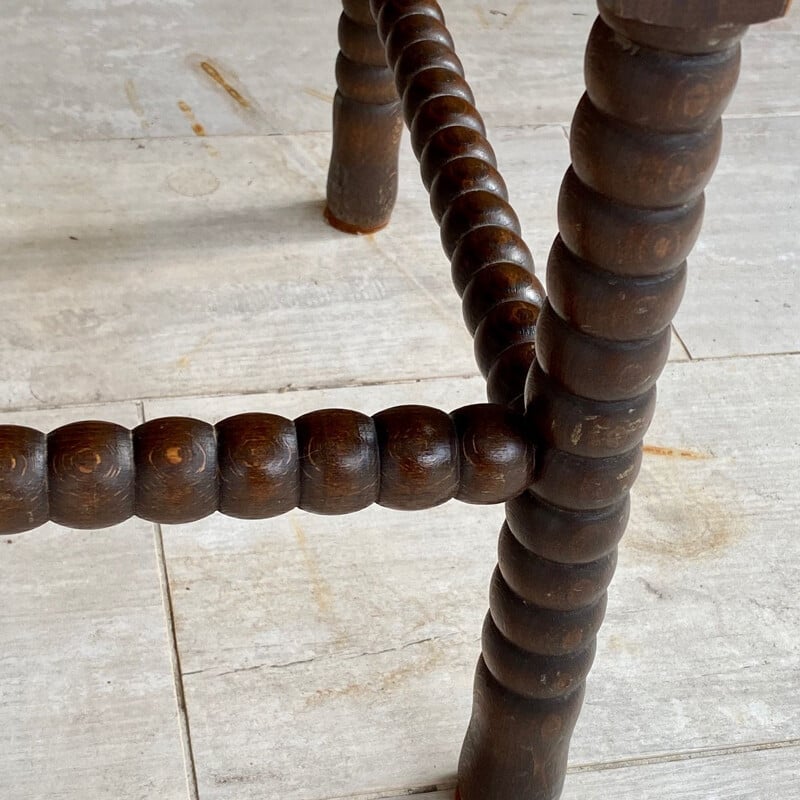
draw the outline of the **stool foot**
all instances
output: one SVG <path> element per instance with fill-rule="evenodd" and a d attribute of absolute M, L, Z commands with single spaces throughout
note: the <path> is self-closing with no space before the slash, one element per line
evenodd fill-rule
<path fill-rule="evenodd" d="M 333 107 L 333 144 L 327 184 L 326 220 L 336 229 L 353 234 L 376 232 L 388 224 L 397 195 L 398 153 L 403 124 L 400 102 L 395 86 L 393 73 L 387 66 L 384 48 L 380 40 L 367 0 L 346 0 L 339 24 L 340 51 L 336 64 L 337 89 Z"/>

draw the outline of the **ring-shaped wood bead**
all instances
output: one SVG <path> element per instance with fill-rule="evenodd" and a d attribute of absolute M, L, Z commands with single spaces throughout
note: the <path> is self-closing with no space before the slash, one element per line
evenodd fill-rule
<path fill-rule="evenodd" d="M 171 524 L 186 523 L 201 519 L 213 513 L 218 508 L 218 482 L 216 437 L 213 425 L 199 420 L 180 417 L 167 417 L 146 422 L 134 430 L 133 439 L 136 470 L 136 513 L 139 517 L 156 522 Z"/>
<path fill-rule="evenodd" d="M 617 560 L 617 549 L 594 561 L 568 564 L 550 561 L 525 548 L 505 523 L 501 530 L 498 547 L 498 564 L 503 577 L 514 592 L 525 600 L 538 606 L 556 611 L 573 611 L 596 603 L 606 591 L 615 571 Z"/>
<path fill-rule="evenodd" d="M 380 492 L 378 503 L 385 507 L 402 510 L 414 510 L 434 507 L 454 497 L 459 487 L 459 448 L 456 430 L 449 415 L 437 409 L 423 406 L 400 406 L 382 411 L 374 416 L 374 420 L 380 456 Z"/>
<path fill-rule="evenodd" d="M 521 416 L 502 406 L 491 404 L 477 404 L 456 409 L 451 415 L 457 433 L 459 446 L 460 482 L 457 498 L 464 502 L 476 504 L 491 504 L 513 498 L 531 484 L 534 466 L 534 453 L 529 433 L 525 428 Z"/>
<path fill-rule="evenodd" d="M 220 481 L 219 511 L 230 516 L 247 519 L 258 519 L 278 516 L 298 506 L 300 486 L 298 446 L 294 423 L 286 418 L 270 414 L 250 413 L 232 417 L 216 424 Z"/>
<path fill-rule="evenodd" d="M 37 527 L 47 522 L 49 515 L 47 450 L 47 438 L 44 433 L 24 426 L 0 425 L 0 534 L 20 533 Z"/>
<path fill-rule="evenodd" d="M 379 495 L 380 473 L 377 441 L 374 424 L 371 418 L 358 412 L 341 409 L 327 409 L 309 413 L 295 420 L 300 464 L 300 508 L 313 513 L 328 515 L 351 513 L 367 507 L 376 501 Z"/>
<path fill-rule="evenodd" d="M 523 547 L 548 561 L 567 564 L 588 563 L 604 558 L 614 551 L 624 533 L 630 515 L 630 498 L 628 494 L 613 505 L 599 509 L 578 511 L 554 506 L 536 495 L 534 489 L 522 493 L 506 503 L 506 520 L 510 530 Z"/>
<path fill-rule="evenodd" d="M 110 422 L 82 421 L 63 426 L 51 432 L 48 437 L 48 488 L 51 520 L 63 526 L 79 529 L 105 528 L 126 520 L 134 514 L 135 476 L 132 438 L 128 429 Z"/>
<path fill-rule="evenodd" d="M 568 612 L 550 610 L 527 602 L 514 592 L 504 579 L 500 570 L 496 568 L 490 584 L 490 606 L 492 618 L 498 629 L 506 639 L 525 651 L 541 655 L 558 656 L 579 651 L 587 647 L 598 633 L 606 611 L 607 597 L 605 593 L 595 602 L 585 607 Z"/>
<path fill-rule="evenodd" d="M 500 631 L 489 613 L 485 620 L 482 636 L 482 655 L 488 669 L 503 686 L 521 696 L 535 700 L 552 700 L 569 694 L 582 684 L 588 674 L 594 659 L 596 642 L 593 637 L 583 649 L 559 656 L 541 655 L 528 652 L 506 639 Z"/>

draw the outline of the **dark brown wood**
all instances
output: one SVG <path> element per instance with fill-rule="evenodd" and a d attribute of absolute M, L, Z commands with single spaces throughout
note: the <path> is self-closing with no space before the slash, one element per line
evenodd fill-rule
<path fill-rule="evenodd" d="M 723 3 L 649 3 L 645 0 L 600 0 L 603 17 L 595 23 L 586 49 L 586 94 L 578 105 L 570 136 L 572 164 L 565 177 L 559 202 L 559 233 L 548 262 L 548 297 L 535 323 L 535 356 L 526 385 L 527 420 L 538 447 L 533 485 L 507 504 L 507 522 L 500 535 L 499 556 L 475 683 L 473 712 L 458 767 L 461 800 L 556 800 L 564 780 L 570 738 L 578 713 L 620 541 L 628 519 L 629 495 L 641 462 L 641 441 L 654 412 L 655 382 L 668 356 L 671 320 L 681 300 L 686 278 L 686 259 L 699 234 L 703 210 L 703 189 L 715 167 L 721 143 L 720 115 L 731 97 L 739 70 L 739 28 L 702 30 L 734 19 L 720 20 L 708 10 Z M 481 336 L 481 325 L 492 320 L 493 310 L 476 329 L 476 342 L 486 338 L 483 355 L 491 360 L 505 342 L 516 342 L 514 334 L 494 325 L 496 339 Z M 651 25 L 646 6 L 674 25 L 678 17 L 691 36 Z M 669 47 L 685 39 L 677 53 Z M 615 17 L 612 8 L 630 18 Z"/>
<path fill-rule="evenodd" d="M 630 492 L 641 463 L 641 442 L 655 411 L 655 382 L 667 358 L 672 320 L 685 288 L 688 256 L 699 234 L 704 208 L 703 189 L 713 173 L 721 147 L 721 115 L 734 91 L 740 64 L 739 41 L 749 24 L 786 13 L 788 0 L 599 0 L 600 15 L 586 47 L 586 93 L 577 107 L 570 138 L 571 161 L 558 198 L 559 233 L 548 259 L 548 300 L 534 273 L 534 265 L 441 9 L 434 0 L 342 0 L 327 219 L 347 232 L 370 232 L 387 224 L 396 197 L 398 144 L 404 116 L 441 236 L 491 403 L 463 407 L 449 414 L 424 406 L 401 406 L 370 416 L 342 409 L 321 410 L 293 421 L 269 414 L 245 414 L 212 425 L 185 417 L 154 420 L 130 431 L 108 422 L 78 422 L 45 434 L 26 428 L 0 425 L 0 534 L 20 533 L 52 520 L 71 527 L 92 528 L 115 524 L 134 514 L 156 522 L 185 523 L 217 511 L 251 520 L 278 515 L 296 507 L 322 514 L 350 513 L 376 502 L 395 509 L 422 509 L 456 498 L 468 503 L 507 503 L 475 680 L 473 711 L 458 767 L 461 800 L 557 800 L 564 780 L 570 739 L 580 708 L 630 507 Z"/>
<path fill-rule="evenodd" d="M 548 302 L 558 316 L 583 334 L 618 341 L 629 341 L 645 339 L 656 335 L 668 327 L 683 297 L 687 275 L 687 265 L 685 261 L 672 271 L 653 276 L 633 277 L 622 282 L 615 273 L 598 267 L 575 256 L 559 237 L 553 247 L 548 264 Z"/>
<path fill-rule="evenodd" d="M 50 519 L 58 524 L 77 529 L 88 529 L 112 526 L 129 518 L 134 512 L 135 476 L 133 466 L 133 446 L 130 430 L 108 422 L 86 421 L 70 424 L 51 432 L 48 437 L 48 482 Z"/>
<path fill-rule="evenodd" d="M 705 206 L 703 195 L 683 205 L 664 209 L 651 209 L 646 219 L 636 207 L 618 203 L 594 191 L 580 181 L 570 167 L 562 183 L 558 202 L 559 236 L 573 255 L 616 275 L 643 277 L 663 275 L 676 269 L 687 257 L 694 245 L 700 232 Z"/>
<path fill-rule="evenodd" d="M 370 10 L 368 0 L 346 0 L 339 24 L 340 51 L 336 64 L 337 89 L 333 106 L 333 140 L 327 187 L 326 219 L 335 227 L 349 233 L 371 233 L 388 224 L 396 199 L 399 144 L 402 128 L 400 102 Z"/>
<path fill-rule="evenodd" d="M 617 503 L 595 510 L 574 510 L 549 504 L 536 494 L 528 490 L 506 504 L 507 526 L 521 546 L 549 561 L 565 564 L 591 563 L 609 555 L 615 548 L 623 535 L 630 513 L 630 498 L 626 493 Z"/>
<path fill-rule="evenodd" d="M 499 262 L 483 268 L 465 288 L 463 298 L 463 309 L 465 322 L 471 334 L 475 334 L 478 327 L 499 305 L 514 301 L 521 302 L 534 310 L 525 312 L 535 319 L 544 300 L 544 292 L 537 280 L 532 280 L 530 272 L 518 264 L 507 262 Z M 519 326 L 514 332 L 516 336 L 529 325 L 521 319 Z"/>
<path fill-rule="evenodd" d="M 653 386 L 668 358 L 672 330 L 668 326 L 654 336 L 636 341 L 614 341 L 583 333 L 558 316 L 546 300 L 540 316 L 537 331 L 537 358 L 543 370 L 573 394 L 605 402 L 631 398 L 647 391 Z"/>
<path fill-rule="evenodd" d="M 533 260 L 521 237 L 520 223 L 508 200 L 507 188 L 497 169 L 494 152 L 486 139 L 486 131 L 453 44 L 440 7 L 432 0 L 372 0 L 371 6 L 402 100 L 404 116 L 411 132 L 412 147 L 420 162 L 423 182 L 430 192 L 433 217 L 440 223 L 443 249 L 451 259 L 454 283 L 464 298 L 464 317 L 476 337 L 476 353 L 482 372 L 488 377 L 488 398 L 494 402 L 521 408 L 525 376 L 533 357 L 532 344 L 544 289 L 533 274 Z M 481 276 L 479 284 L 468 291 L 470 282 L 486 269 L 501 264 L 506 266 Z"/>
<path fill-rule="evenodd" d="M 525 340 L 512 345 L 498 356 L 492 365 L 486 377 L 487 381 L 487 397 L 492 402 L 507 406 L 518 412 L 522 412 L 524 408 L 524 395 L 520 390 L 524 385 L 528 373 L 535 356 L 535 343 L 531 340 Z"/>
<path fill-rule="evenodd" d="M 534 604 L 525 600 L 510 587 L 499 568 L 497 568 L 492 578 L 490 589 L 491 617 L 498 630 L 507 640 L 517 642 L 522 650 L 548 656 L 568 655 L 589 647 L 599 630 L 604 617 L 607 603 L 607 596 L 605 592 L 594 602 L 571 611 L 555 610 Z"/>
<path fill-rule="evenodd" d="M 644 23 L 681 29 L 704 29 L 716 26 L 750 25 L 786 15 L 792 0 L 600 0 L 600 5 L 616 16 L 624 18 L 632 18 Z"/>
<path fill-rule="evenodd" d="M 342 514 L 360 510 L 377 501 L 380 488 L 380 478 L 377 439 L 373 421 L 365 415 L 352 411 L 333 409 L 334 410 L 312 412 L 297 419 L 296 425 L 300 458 L 300 509 L 320 514 Z"/>
<path fill-rule="evenodd" d="M 493 306 L 483 317 L 478 325 L 474 335 L 474 350 L 477 362 L 482 374 L 486 376 L 496 361 L 508 348 L 534 339 L 540 312 L 539 307 L 523 299 L 512 299 Z"/>
<path fill-rule="evenodd" d="M 462 501 L 478 504 L 492 504 L 517 495 L 530 485 L 533 474 L 534 457 L 531 439 L 520 415 L 503 406 L 495 404 L 480 404 L 462 407 L 451 414 L 457 434 L 459 446 L 460 484 L 456 497 Z"/>
<path fill-rule="evenodd" d="M 280 515 L 298 506 L 300 498 L 299 456 L 295 427 L 292 421 L 276 415 L 251 413 L 231 417 L 219 423 L 216 428 L 220 483 L 219 510 L 226 515 L 248 519 L 262 519 Z"/>
<path fill-rule="evenodd" d="M 529 249 L 518 233 L 506 228 L 485 227 L 473 229 L 461 239 L 451 258 L 451 276 L 455 287 L 460 296 L 465 295 L 470 283 L 482 270 L 499 263 L 511 263 L 520 266 L 530 274 L 532 285 L 536 287 L 537 295 L 544 295 L 544 290 L 533 275 L 534 263 Z M 477 327 L 480 318 L 473 309 L 469 309 L 473 327 Z"/>
<path fill-rule="evenodd" d="M 136 428 L 133 433 L 136 482 L 135 512 L 138 517 L 156 522 L 174 524 L 191 522 L 212 514 L 218 508 L 218 480 L 216 439 L 213 426 L 199 420 L 177 417 L 150 420 Z"/>
<path fill-rule="evenodd" d="M 380 492 L 377 503 L 386 507 L 403 510 L 414 510 L 433 507 L 453 498 L 459 489 L 459 444 L 455 427 L 450 416 L 436 409 L 420 406 L 403 406 L 385 410 L 374 416 L 379 450 L 380 470 Z"/>
<path fill-rule="evenodd" d="M 605 403 L 569 393 L 548 377 L 537 362 L 533 366 L 527 379 L 528 414 L 535 419 L 550 420 L 550 425 L 538 429 L 539 444 L 565 453 L 593 458 L 603 458 L 628 452 L 641 441 L 654 415 L 656 400 L 656 386 L 634 398 Z"/>
<path fill-rule="evenodd" d="M 297 507 L 318 514 L 346 514 L 377 503 L 391 508 L 411 510 L 433 507 L 453 498 L 479 504 L 505 502 L 524 490 L 531 482 L 534 468 L 534 447 L 522 413 L 502 405 L 478 404 L 447 413 L 426 406 L 400 406 L 380 412 L 371 418 L 355 411 L 332 409 L 316 411 L 292 421 L 276 415 L 257 413 L 237 415 L 214 425 L 186 417 L 151 420 L 131 431 L 107 422 L 77 422 L 54 431 L 48 436 L 27 428 L 0 425 L 0 534 L 22 533 L 51 520 L 72 528 L 100 528 L 116 524 L 135 514 L 155 522 L 173 524 L 194 521 L 218 510 L 227 515 L 247 519 L 271 518 Z"/>
<path fill-rule="evenodd" d="M 22 426 L 0 426 L 0 528 L 3 534 L 12 534 L 26 531 L 44 524 L 49 518 L 47 447 L 47 437 L 41 432 Z"/>

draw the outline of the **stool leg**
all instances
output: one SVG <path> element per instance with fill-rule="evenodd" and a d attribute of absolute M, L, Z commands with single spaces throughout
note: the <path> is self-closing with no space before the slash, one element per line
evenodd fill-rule
<path fill-rule="evenodd" d="M 739 69 L 741 25 L 706 30 L 687 19 L 686 32 L 615 17 L 604 0 L 587 47 L 586 70 L 587 92 L 578 106 L 571 130 L 572 165 L 563 181 L 559 204 L 559 235 L 552 249 L 547 272 L 549 297 L 538 320 L 535 358 L 526 385 L 526 414 L 537 437 L 537 469 L 531 490 L 506 505 L 507 521 L 500 536 L 498 568 L 494 577 L 475 682 L 473 712 L 459 763 L 460 800 L 556 800 L 563 789 L 570 738 L 579 713 L 621 537 L 628 519 L 629 493 L 641 463 L 641 442 L 654 412 L 655 382 L 668 357 L 672 319 L 684 290 L 687 257 L 698 235 L 703 212 L 703 190 L 715 167 L 721 142 L 720 116 L 734 89 Z"/>
<path fill-rule="evenodd" d="M 334 98 L 333 117 L 333 144 L 327 184 L 327 203 L 325 215 L 331 225 L 348 233 L 370 233 L 387 226 L 396 199 L 399 144 L 403 125 L 400 104 L 391 70 L 387 67 L 384 48 L 379 38 L 367 0 L 344 0 L 338 30 L 340 49 L 336 64 L 337 91 Z"/>

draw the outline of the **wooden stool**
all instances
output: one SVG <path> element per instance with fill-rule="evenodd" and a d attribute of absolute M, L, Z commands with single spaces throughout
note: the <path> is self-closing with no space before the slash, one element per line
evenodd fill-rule
<path fill-rule="evenodd" d="M 571 129 L 571 161 L 559 197 L 559 231 L 548 261 L 548 296 L 533 273 L 533 263 L 440 8 L 434 0 L 343 0 L 326 218 L 346 232 L 373 232 L 387 224 L 396 198 L 399 137 L 405 120 L 450 264 L 491 402 L 447 412 L 420 406 L 395 407 L 372 416 L 336 409 L 313 412 L 294 420 L 268 414 L 245 414 L 212 425 L 189 418 L 156 419 L 131 430 L 106 422 L 82 421 L 45 434 L 26 427 L 0 426 L 0 534 L 15 534 L 51 521 L 75 528 L 102 528 L 136 515 L 160 523 L 187 523 L 215 512 L 257 520 L 298 508 L 321 514 L 351 513 L 374 503 L 397 509 L 425 509 L 455 498 L 470 503 L 507 503 L 475 684 L 473 712 L 458 768 L 461 800 L 554 800 L 561 794 L 571 733 L 578 716 L 629 507 L 629 494 L 641 463 L 641 442 L 654 413 L 656 381 L 667 359 L 673 318 L 685 289 L 686 259 L 700 233 L 705 189 L 722 146 L 720 117 L 737 83 L 741 39 L 748 25 L 785 14 L 789 0 L 602 0 L 586 51 L 586 93 L 578 105 Z"/>

